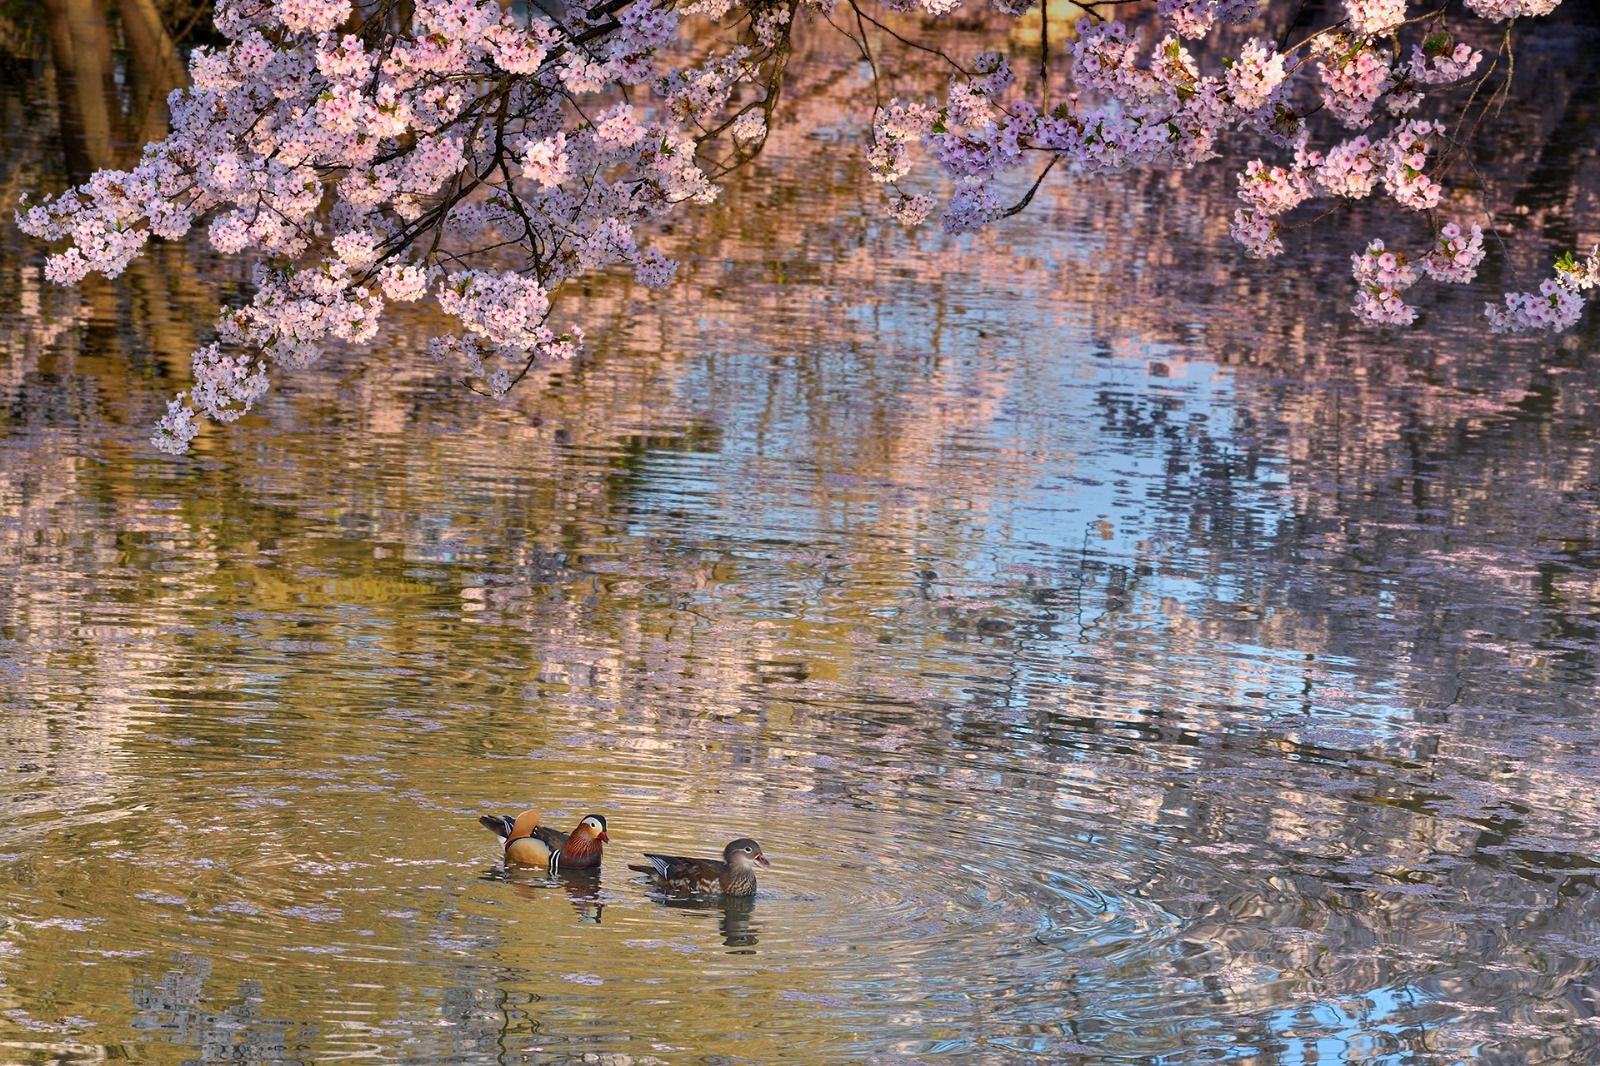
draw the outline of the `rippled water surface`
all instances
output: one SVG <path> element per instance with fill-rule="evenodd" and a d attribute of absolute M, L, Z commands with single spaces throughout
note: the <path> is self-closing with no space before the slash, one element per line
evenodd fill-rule
<path fill-rule="evenodd" d="M 893 231 L 858 207 L 872 193 L 853 145 L 792 133 L 675 244 L 687 258 L 680 287 L 662 298 L 615 282 L 561 306 L 590 328 L 591 356 L 494 406 L 412 355 L 432 323 L 402 322 L 375 353 L 349 353 L 282 383 L 255 418 L 204 435 L 190 460 L 156 457 L 145 438 L 236 266 L 170 247 L 116 285 L 65 293 L 44 286 L 38 251 L 5 225 L 0 242 L 0 1060 L 13 1061 L 773 1062 L 1013 1061 L 1339 1063 L 1600 1062 L 1600 754 L 1595 681 L 1600 604 L 1600 375 L 1593 327 L 1558 341 L 1511 343 L 1480 334 L 1471 311 L 1488 286 L 1436 307 L 1425 334 L 1399 340 L 1351 326 L 1337 255 L 1275 274 L 1235 265 L 1226 244 L 1227 177 L 1136 181 L 1106 197 L 1069 186 L 1002 235 L 960 243 Z M 531 806 L 564 828 L 591 810 L 608 815 L 613 844 L 599 878 L 504 875 L 476 815 Z M 756 836 L 774 862 L 747 908 L 670 905 L 624 868 L 643 849 L 711 854 L 734 835 Z M 3 95 L 5 195 L 61 178 L 42 82 Z M 795 128 L 819 128 L 862 85 L 848 78 L 793 94 Z"/>

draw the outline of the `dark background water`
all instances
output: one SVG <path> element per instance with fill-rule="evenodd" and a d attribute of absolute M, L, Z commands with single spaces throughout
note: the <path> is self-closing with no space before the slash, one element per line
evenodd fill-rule
<path fill-rule="evenodd" d="M 673 237 L 687 261 L 678 288 L 656 297 L 617 279 L 562 301 L 591 331 L 591 356 L 494 406 L 413 355 L 434 323 L 402 320 L 380 345 L 283 379 L 255 418 L 204 433 L 190 459 L 158 457 L 145 438 L 238 268 L 195 248 L 164 248 L 116 284 L 63 293 L 42 282 L 40 249 L 0 226 L 0 1057 L 14 1061 L 780 1061 L 1008 1060 L 1322 1063 L 1600 1062 L 1596 671 L 1600 597 L 1600 371 L 1592 322 L 1557 340 L 1489 337 L 1474 312 L 1507 276 L 1436 303 L 1417 332 L 1362 331 L 1349 317 L 1345 255 L 1375 230 L 1360 216 L 1299 240 L 1282 270 L 1238 262 L 1225 236 L 1232 182 L 1224 168 L 1104 187 L 1063 182 L 1012 227 L 959 243 L 877 222 L 855 144 L 831 134 L 862 85 L 817 77 L 793 93 L 787 130 L 711 212 Z M 1529 106 L 1505 116 L 1531 177 L 1503 217 L 1531 286 L 1552 243 L 1594 240 L 1594 146 L 1553 137 L 1594 84 L 1582 37 L 1544 42 Z M 475 815 L 533 805 L 558 824 L 603 811 L 615 843 L 600 881 L 502 877 Z M 708 853 L 748 833 L 775 861 L 749 909 L 668 907 L 622 866 L 644 848 Z M 62 175 L 48 81 L 29 78 L 1 92 L 0 166 L 7 200 Z"/>

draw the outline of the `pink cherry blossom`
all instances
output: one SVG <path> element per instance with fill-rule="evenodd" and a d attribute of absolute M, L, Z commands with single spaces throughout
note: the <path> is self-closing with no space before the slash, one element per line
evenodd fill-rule
<path fill-rule="evenodd" d="M 157 449 L 179 456 L 187 451 L 192 441 L 198 434 L 200 426 L 196 419 L 196 411 L 185 403 L 186 393 L 180 392 L 176 397 L 168 402 L 166 413 L 158 420 L 151 442 Z"/>
<path fill-rule="evenodd" d="M 1375 47 L 1362 40 L 1337 35 L 1317 42 L 1316 49 L 1320 57 L 1317 66 L 1323 85 L 1322 100 L 1329 111 L 1348 128 L 1363 128 L 1368 124 L 1376 102 L 1392 82 L 1391 55 L 1388 50 Z"/>
<path fill-rule="evenodd" d="M 635 275 L 640 284 L 648 288 L 657 289 L 666 287 L 671 281 L 678 267 L 677 262 L 667 257 L 655 249 L 646 249 L 636 257 Z"/>
<path fill-rule="evenodd" d="M 1279 54 L 1271 43 L 1252 38 L 1245 43 L 1238 58 L 1227 69 L 1226 84 L 1234 106 L 1245 112 L 1254 112 L 1268 103 L 1274 91 L 1285 81 L 1286 75 L 1283 55 Z"/>
<path fill-rule="evenodd" d="M 1477 268 L 1485 257 L 1482 228 L 1474 223 L 1468 232 L 1463 232 L 1460 226 L 1452 222 L 1441 226 L 1435 247 L 1429 252 L 1422 265 L 1430 277 L 1442 282 L 1461 283 L 1469 282 L 1475 277 Z"/>
<path fill-rule="evenodd" d="M 1268 258 L 1282 253 L 1283 246 L 1278 236 L 1278 223 L 1271 213 L 1261 209 L 1243 208 L 1235 211 L 1230 233 L 1234 240 L 1244 247 L 1245 253 L 1253 258 Z"/>
<path fill-rule="evenodd" d="M 1560 4 L 1562 0 L 1466 0 L 1466 6 L 1480 16 L 1495 22 L 1521 17 L 1535 17 L 1549 14 Z"/>
<path fill-rule="evenodd" d="M 1380 35 L 1401 24 L 1406 18 L 1406 0 L 1345 0 L 1349 21 L 1352 29 L 1356 34 L 1365 36 Z"/>
<path fill-rule="evenodd" d="M 1421 277 L 1419 270 L 1407 262 L 1404 256 L 1387 250 L 1383 241 L 1374 239 L 1368 246 L 1365 252 L 1351 257 L 1352 271 L 1357 283 L 1357 295 L 1352 308 L 1357 317 L 1368 323 L 1384 325 L 1408 325 L 1416 319 L 1416 308 L 1405 303 L 1401 295 Z"/>
<path fill-rule="evenodd" d="M 1269 215 L 1277 215 L 1291 210 L 1309 198 L 1313 193 L 1311 181 L 1303 170 L 1266 165 L 1261 160 L 1252 160 L 1238 177 L 1240 198 Z"/>
<path fill-rule="evenodd" d="M 911 196 L 903 196 L 890 202 L 889 210 L 892 218 L 906 226 L 916 226 L 925 221 L 937 204 L 935 197 L 924 194 Z"/>
<path fill-rule="evenodd" d="M 1600 285 L 1600 247 L 1579 261 L 1569 257 L 1557 263 L 1555 275 L 1542 281 L 1537 292 L 1516 292 L 1504 294 L 1503 305 L 1485 304 L 1484 312 L 1494 332 L 1563 331 L 1576 324 L 1587 302 L 1581 293 Z"/>

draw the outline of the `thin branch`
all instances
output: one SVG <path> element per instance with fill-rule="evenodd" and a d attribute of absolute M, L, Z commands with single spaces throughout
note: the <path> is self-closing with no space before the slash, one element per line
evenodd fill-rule
<path fill-rule="evenodd" d="M 1048 174 L 1061 159 L 1061 154 L 1056 152 L 1042 170 L 1032 185 L 1021 199 L 1010 208 L 1001 213 L 1000 217 L 1011 217 L 1026 209 L 1033 199 Z"/>

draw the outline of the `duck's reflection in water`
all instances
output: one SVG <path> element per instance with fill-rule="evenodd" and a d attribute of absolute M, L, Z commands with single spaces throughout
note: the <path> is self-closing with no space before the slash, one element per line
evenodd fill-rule
<path fill-rule="evenodd" d="M 532 900 L 555 886 L 563 889 L 582 922 L 601 924 L 605 903 L 601 890 L 600 869 L 562 871 L 553 874 L 538 868 L 511 866 L 500 868 L 494 875 L 507 881 L 519 896 Z"/>
<path fill-rule="evenodd" d="M 755 954 L 760 926 L 754 920 L 755 896 L 733 896 L 720 898 L 669 896 L 662 899 L 663 904 L 670 908 L 702 912 L 709 916 L 716 915 L 724 946 L 733 949 L 733 954 Z"/>

